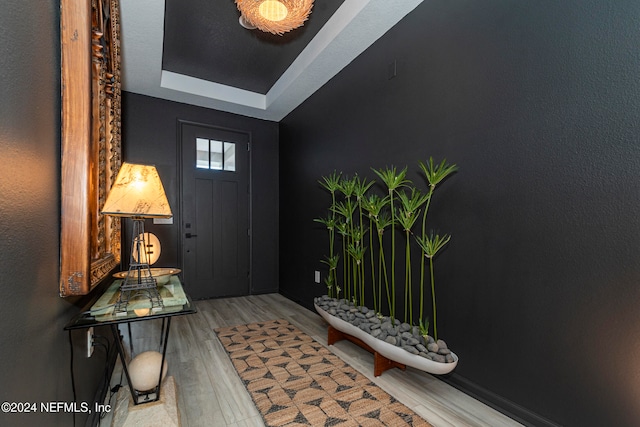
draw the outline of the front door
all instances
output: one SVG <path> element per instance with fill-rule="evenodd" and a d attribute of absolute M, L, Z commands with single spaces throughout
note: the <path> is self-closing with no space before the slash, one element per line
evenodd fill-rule
<path fill-rule="evenodd" d="M 229 296 L 249 295 L 249 287 L 249 134 L 188 123 L 181 123 L 182 190 L 182 269 L 186 291 L 195 299 Z"/>

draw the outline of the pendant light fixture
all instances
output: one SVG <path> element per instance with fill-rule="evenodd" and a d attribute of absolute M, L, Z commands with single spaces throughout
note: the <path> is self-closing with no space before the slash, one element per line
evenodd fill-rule
<path fill-rule="evenodd" d="M 262 31 L 280 35 L 299 27 L 307 20 L 313 5 L 313 0 L 235 0 L 238 10 L 241 12 L 240 23 L 247 28 L 254 27 Z"/>

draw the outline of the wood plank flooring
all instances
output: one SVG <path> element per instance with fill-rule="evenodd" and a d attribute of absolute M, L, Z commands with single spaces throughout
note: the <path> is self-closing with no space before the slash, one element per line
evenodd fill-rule
<path fill-rule="evenodd" d="M 262 420 L 213 330 L 214 328 L 275 319 L 286 319 L 322 344 L 327 345 L 327 326 L 320 316 L 278 294 L 269 294 L 234 298 L 197 301 L 198 314 L 173 318 L 167 351 L 168 375 L 175 377 L 182 427 L 224 426 L 243 427 L 264 426 Z M 430 375 L 409 367 L 404 372 L 396 369 L 385 372 L 381 377 L 373 378 L 373 356 L 348 341 L 342 341 L 328 347 L 330 350 L 436 427 L 455 427 L 466 426 L 489 427 L 514 427 L 520 424 Z M 158 350 L 160 321 L 147 321 L 132 323 L 132 339 L 136 354 L 148 350 Z M 117 366 L 112 377 L 112 384 L 118 384 L 121 377 L 121 367 Z M 106 414 L 100 425 L 110 426 L 112 414 Z M 128 333 L 123 329 L 123 334 L 128 342 Z"/>

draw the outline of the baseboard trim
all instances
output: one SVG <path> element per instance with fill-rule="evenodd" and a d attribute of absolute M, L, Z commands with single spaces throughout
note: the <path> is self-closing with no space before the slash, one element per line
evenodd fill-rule
<path fill-rule="evenodd" d="M 515 403 L 482 387 L 471 381 L 459 375 L 454 372 L 444 376 L 435 376 L 439 379 L 492 408 L 528 427 L 559 427 L 561 426 L 522 406 Z"/>

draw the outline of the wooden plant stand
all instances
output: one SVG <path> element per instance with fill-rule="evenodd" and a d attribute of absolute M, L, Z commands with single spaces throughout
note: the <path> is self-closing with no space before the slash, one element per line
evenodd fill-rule
<path fill-rule="evenodd" d="M 338 330 L 330 325 L 328 325 L 328 336 L 327 341 L 328 345 L 332 345 L 337 342 L 345 339 L 374 354 L 374 376 L 377 377 L 387 370 L 394 368 L 398 368 L 404 371 L 406 369 L 406 365 L 396 362 L 385 357 L 380 354 L 364 342 L 358 338 Z"/>

